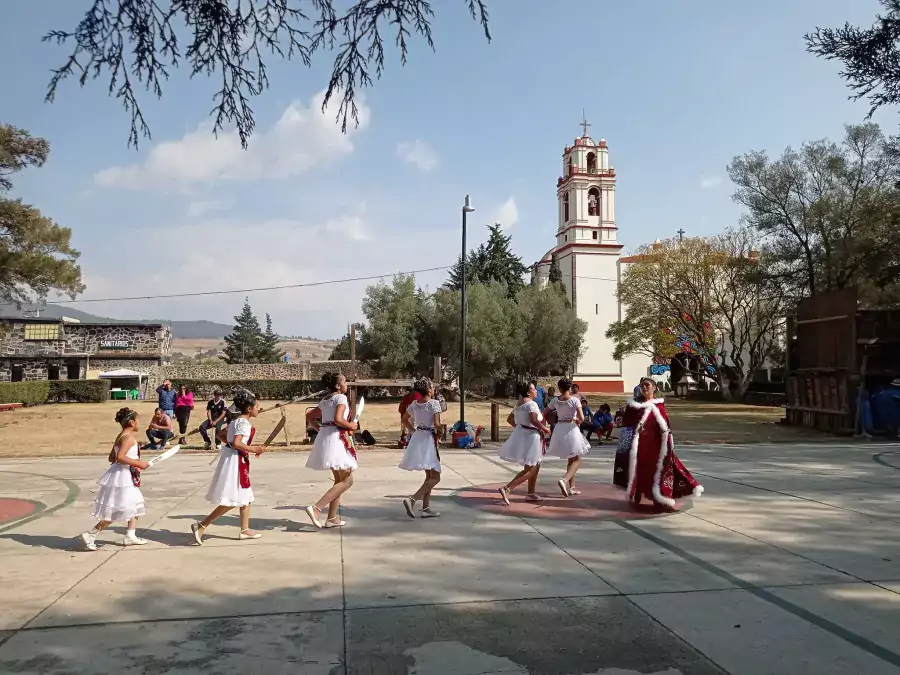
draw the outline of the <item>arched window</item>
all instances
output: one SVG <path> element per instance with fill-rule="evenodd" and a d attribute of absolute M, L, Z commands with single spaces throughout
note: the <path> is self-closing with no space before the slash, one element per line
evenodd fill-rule
<path fill-rule="evenodd" d="M 589 152 L 587 156 L 587 169 L 588 173 L 596 173 L 597 167 L 597 162 L 595 153 Z"/>
<path fill-rule="evenodd" d="M 572 158 L 573 157 L 569 156 L 567 164 L 568 168 L 568 172 L 567 175 L 572 175 L 573 173 L 573 163 Z"/>
<path fill-rule="evenodd" d="M 600 212 L 600 193 L 598 187 L 591 187 L 588 192 L 588 216 L 599 216 Z"/>
<path fill-rule="evenodd" d="M 569 195 L 567 191 L 563 196 L 563 210 L 564 222 L 569 222 Z"/>

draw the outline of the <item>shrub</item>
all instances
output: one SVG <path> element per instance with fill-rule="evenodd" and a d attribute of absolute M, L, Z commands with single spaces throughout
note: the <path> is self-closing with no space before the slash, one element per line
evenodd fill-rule
<path fill-rule="evenodd" d="M 110 384 L 109 380 L 101 380 L 64 380 L 45 382 L 44 384 L 49 385 L 49 390 L 45 402 L 52 403 L 72 402 L 87 403 L 96 403 L 108 401 L 109 397 Z"/>
<path fill-rule="evenodd" d="M 46 402 L 49 391 L 50 385 L 49 381 L 24 381 L 26 382 L 0 383 L 0 403 L 8 403 L 41 404 Z"/>
<path fill-rule="evenodd" d="M 238 389 L 244 388 L 248 389 L 255 394 L 257 398 L 264 400 L 288 400 L 294 397 L 307 395 L 321 389 L 320 381 L 287 380 L 202 380 L 170 378 L 176 391 L 182 384 L 197 397 L 211 397 L 213 390 L 217 388 L 221 390 L 225 398 L 230 400 Z"/>

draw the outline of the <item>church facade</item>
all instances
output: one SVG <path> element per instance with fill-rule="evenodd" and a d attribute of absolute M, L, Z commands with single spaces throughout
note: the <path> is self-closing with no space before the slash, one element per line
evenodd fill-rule
<path fill-rule="evenodd" d="M 558 222 L 555 245 L 531 269 L 536 283 L 547 283 L 554 258 L 558 265 L 567 294 L 578 315 L 588 326 L 584 342 L 584 353 L 574 366 L 574 380 L 584 392 L 605 393 L 630 393 L 641 377 L 647 375 L 650 358 L 639 355 L 616 361 L 612 355 L 614 344 L 605 334 L 609 326 L 624 317 L 626 309 L 617 301 L 616 292 L 625 264 L 622 255 L 623 245 L 619 243 L 615 211 L 616 172 L 610 163 L 607 142 L 602 138 L 595 142 L 588 134 L 589 123 L 584 121 L 582 136 L 565 148 L 562 157 L 562 174 L 557 182 Z"/>

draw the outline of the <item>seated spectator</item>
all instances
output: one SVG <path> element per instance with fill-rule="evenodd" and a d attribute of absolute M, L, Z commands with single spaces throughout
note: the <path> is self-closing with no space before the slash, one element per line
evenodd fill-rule
<path fill-rule="evenodd" d="M 614 419 L 609 405 L 604 403 L 599 408 L 592 418 L 593 432 L 597 433 L 599 441 L 611 439 L 613 430 L 615 428 Z M 588 439 L 590 436 L 588 432 Z"/>
<path fill-rule="evenodd" d="M 583 416 L 586 421 L 591 419 L 592 413 L 588 404 L 588 399 L 583 395 L 581 395 L 580 399 Z"/>
<path fill-rule="evenodd" d="M 213 398 L 208 401 L 206 408 L 206 418 L 200 427 L 200 432 L 205 444 L 205 449 L 210 449 L 212 444 L 208 434 L 209 428 L 215 428 L 216 448 L 218 451 L 219 447 L 218 435 L 222 428 L 226 423 L 226 403 L 219 389 L 215 389 L 213 393 Z"/>
<path fill-rule="evenodd" d="M 174 437 L 174 432 L 171 419 L 161 408 L 156 408 L 154 415 L 150 421 L 146 434 L 150 443 L 148 450 L 156 450 L 164 448 L 169 439 Z"/>

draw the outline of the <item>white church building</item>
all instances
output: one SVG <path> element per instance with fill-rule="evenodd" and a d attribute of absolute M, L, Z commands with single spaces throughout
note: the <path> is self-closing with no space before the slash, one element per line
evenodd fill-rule
<path fill-rule="evenodd" d="M 623 245 L 619 243 L 615 211 L 616 171 L 610 164 L 607 143 L 602 137 L 596 144 L 588 134 L 589 124 L 584 120 L 582 136 L 565 148 L 562 158 L 562 175 L 557 181 L 558 221 L 555 244 L 531 270 L 537 283 L 547 283 L 553 254 L 556 258 L 568 296 L 579 317 L 587 323 L 583 355 L 574 366 L 574 380 L 584 392 L 605 393 L 630 393 L 641 377 L 647 375 L 651 360 L 645 355 L 630 356 L 620 361 L 612 357 L 614 342 L 605 335 L 610 324 L 623 318 L 626 309 L 616 299 L 616 290 L 628 259 L 621 256 Z"/>

